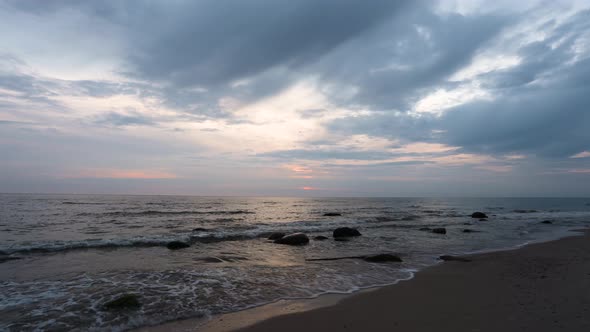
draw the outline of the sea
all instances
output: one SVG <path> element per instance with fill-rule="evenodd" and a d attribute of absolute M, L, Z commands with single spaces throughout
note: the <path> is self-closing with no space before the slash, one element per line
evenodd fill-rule
<path fill-rule="evenodd" d="M 333 293 L 347 294 L 366 288 L 391 284 L 412 277 L 417 271 L 440 262 L 439 256 L 443 254 L 455 255 L 513 248 L 532 242 L 546 241 L 574 234 L 570 231 L 590 226 L 590 198 L 312 198 L 244 197 L 143 196 L 27 194 L 0 194 L 0 331 L 121 331 L 188 318 L 207 318 L 285 299 L 305 299 Z M 300 246 L 281 245 L 267 239 L 272 232 L 303 232 L 311 238 L 309 244 Z M 398 254 L 404 262 L 373 263 L 358 259 L 319 260 L 315 259 L 370 255 L 382 253 Z M 142 304 L 138 309 L 115 310 L 105 308 L 105 303 L 126 294 L 134 294 Z M 334 241 L 332 231 L 339 227 L 357 228 L 363 234 L 348 241 Z M 191 245 L 187 249 L 171 250 L 166 245 L 171 241 L 182 241 Z M 471 218 L 471 213 L 480 211 L 489 215 L 486 220 Z M 446 228 L 446 234 L 432 233 L 431 228 Z M 329 239 L 314 240 L 321 234 Z"/>

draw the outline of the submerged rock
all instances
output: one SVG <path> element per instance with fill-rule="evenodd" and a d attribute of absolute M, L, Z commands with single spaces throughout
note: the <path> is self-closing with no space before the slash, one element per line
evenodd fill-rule
<path fill-rule="evenodd" d="M 432 232 L 438 234 L 446 234 L 446 228 L 436 228 L 432 229 Z"/>
<path fill-rule="evenodd" d="M 471 262 L 471 260 L 466 258 L 449 255 L 443 255 L 438 258 L 444 261 L 454 261 L 467 262 Z"/>
<path fill-rule="evenodd" d="M 537 212 L 536 210 L 532 210 L 516 209 L 518 210 L 513 210 L 513 212 L 518 213 L 533 213 Z"/>
<path fill-rule="evenodd" d="M 488 218 L 488 217 L 485 213 L 481 212 L 475 212 L 470 216 L 473 218 L 479 219 Z"/>
<path fill-rule="evenodd" d="M 550 220 L 545 220 L 540 223 L 544 224 L 550 224 L 554 223 Z"/>
<path fill-rule="evenodd" d="M 463 229 L 462 232 L 465 233 L 473 233 L 480 232 L 480 231 L 468 229 Z"/>
<path fill-rule="evenodd" d="M 190 247 L 191 246 L 187 243 L 179 241 L 171 241 L 165 246 L 169 249 L 172 250 L 176 250 Z"/>
<path fill-rule="evenodd" d="M 333 236 L 334 238 L 341 237 L 348 237 L 361 236 L 361 234 L 357 229 L 346 227 L 340 227 L 342 228 L 338 228 L 333 231 Z"/>
<path fill-rule="evenodd" d="M 142 306 L 138 299 L 138 296 L 134 294 L 125 294 L 117 298 L 104 304 L 104 309 L 109 310 L 137 309 Z"/>
<path fill-rule="evenodd" d="M 274 241 L 274 243 L 280 244 L 293 245 L 304 245 L 310 242 L 308 236 L 302 233 L 292 233 L 294 234 L 285 235 L 285 236 Z"/>
<path fill-rule="evenodd" d="M 323 241 L 321 240 L 326 240 L 329 238 L 325 236 L 323 236 L 319 235 L 321 236 L 316 236 L 315 235 L 314 240 Z"/>
<path fill-rule="evenodd" d="M 399 256 L 391 254 L 376 254 L 378 255 L 366 256 L 363 259 L 368 262 L 373 262 L 377 263 L 386 262 L 402 262 L 402 260 Z"/>
<path fill-rule="evenodd" d="M 271 233 L 268 237 L 268 240 L 277 240 L 285 236 L 287 234 L 280 232 L 273 232 L 275 233 Z"/>
<path fill-rule="evenodd" d="M 340 216 L 343 214 L 339 213 L 332 212 L 328 213 L 324 213 L 323 216 Z"/>

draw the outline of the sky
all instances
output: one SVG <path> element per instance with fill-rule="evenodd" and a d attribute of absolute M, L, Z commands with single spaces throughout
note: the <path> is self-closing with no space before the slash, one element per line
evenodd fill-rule
<path fill-rule="evenodd" d="M 590 1 L 523 1 L 255 0 L 172 0 L 152 1 L 0 0 L 0 193 L 73 193 L 307 196 L 590 196 Z"/>

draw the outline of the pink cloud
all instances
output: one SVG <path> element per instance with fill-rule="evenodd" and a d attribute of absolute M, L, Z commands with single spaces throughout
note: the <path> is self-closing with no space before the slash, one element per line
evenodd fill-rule
<path fill-rule="evenodd" d="M 585 158 L 590 157 L 590 151 L 584 151 L 582 152 L 581 152 L 570 157 L 571 158 Z"/>
<path fill-rule="evenodd" d="M 69 178 L 94 178 L 127 179 L 173 179 L 178 177 L 176 175 L 168 172 L 156 170 L 140 170 L 118 169 L 87 169 L 73 174 L 69 174 L 64 177 Z"/>

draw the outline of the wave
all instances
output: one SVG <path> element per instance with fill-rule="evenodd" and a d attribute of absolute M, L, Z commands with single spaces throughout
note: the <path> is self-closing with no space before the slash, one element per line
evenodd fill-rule
<path fill-rule="evenodd" d="M 247 210 L 224 210 L 218 211 L 214 210 L 210 211 L 196 211 L 192 210 L 174 211 L 146 210 L 144 211 L 123 211 L 105 212 L 99 213 L 85 212 L 77 214 L 77 216 L 120 216 L 129 217 L 152 216 L 184 215 L 230 215 L 251 214 L 255 214 L 255 212 Z"/>
<path fill-rule="evenodd" d="M 65 205 L 105 205 L 108 203 L 94 202 L 79 202 L 69 201 L 65 201 L 61 203 Z"/>

